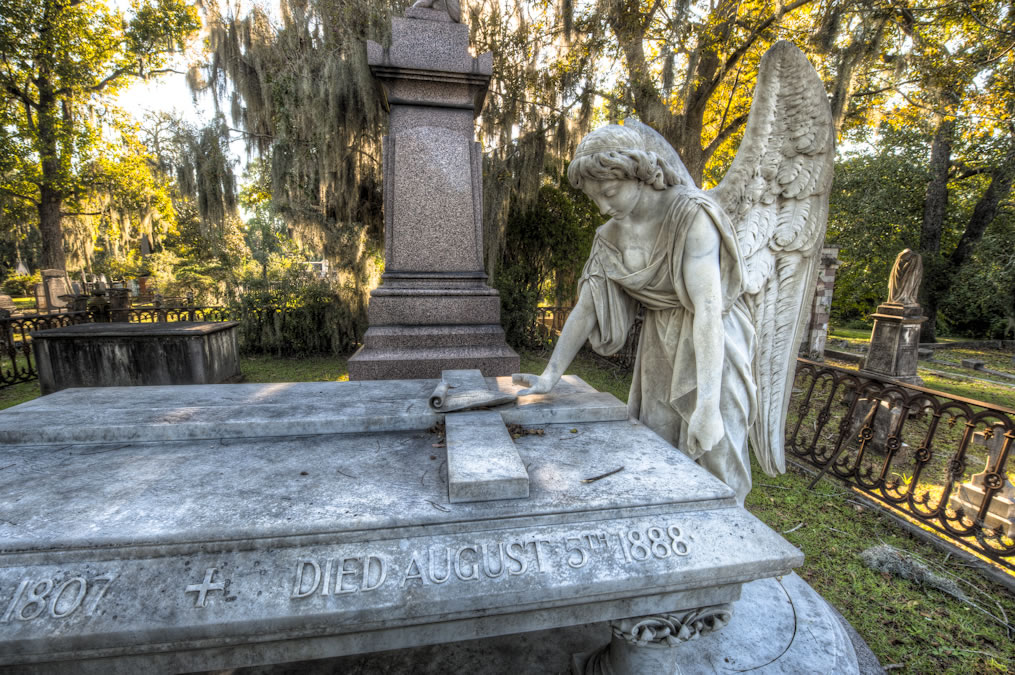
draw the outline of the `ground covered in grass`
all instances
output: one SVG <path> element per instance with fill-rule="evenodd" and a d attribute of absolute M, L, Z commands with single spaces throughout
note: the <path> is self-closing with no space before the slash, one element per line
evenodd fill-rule
<path fill-rule="evenodd" d="M 960 362 L 964 359 L 973 359 L 983 361 L 986 368 L 1015 376 L 1015 354 L 1005 350 L 980 348 L 945 348 L 935 350 L 932 359 L 923 359 L 919 361 L 917 374 L 924 380 L 924 386 L 957 396 L 973 399 L 1009 408 L 1015 409 L 1015 379 L 1009 380 L 1004 377 L 962 367 Z M 869 344 L 870 330 L 834 328 L 829 332 L 829 348 L 858 352 Z M 855 363 L 826 359 L 827 364 L 856 371 L 859 366 Z M 941 338 L 942 342 L 959 340 L 951 338 Z M 836 340 L 846 345 L 836 344 Z"/>
<path fill-rule="evenodd" d="M 754 466 L 755 486 L 747 501 L 746 508 L 805 552 L 805 563 L 797 572 L 834 605 L 860 633 L 883 664 L 903 673 L 988 674 L 1015 673 L 1015 634 L 1006 624 L 1015 624 L 1015 597 L 1001 586 L 991 583 L 956 556 L 950 556 L 913 537 L 886 516 L 862 504 L 855 495 L 832 479 L 824 478 L 813 491 L 806 489 L 811 477 L 792 471 L 776 478 L 768 477 Z M 240 363 L 247 382 L 336 381 L 348 379 L 346 358 L 338 357 L 283 359 L 269 357 L 244 357 Z M 923 563 L 930 572 L 946 582 L 943 587 L 958 592 L 959 598 L 930 584 L 908 580 L 892 573 L 869 568 L 860 556 L 863 551 L 879 545 L 890 546 L 900 561 Z M 591 354 L 581 353 L 568 372 L 626 401 L 631 375 Z M 37 381 L 0 390 L 0 409 L 38 396 Z M 522 371 L 538 373 L 544 368 L 550 353 L 522 353 Z M 960 383 L 955 386 L 973 398 L 984 398 L 981 384 Z"/>
<path fill-rule="evenodd" d="M 976 673 L 1009 673 L 1015 671 L 1015 636 L 1006 625 L 1015 620 L 1015 597 L 1003 587 L 989 582 L 963 561 L 913 537 L 886 516 L 862 504 L 853 493 L 831 479 L 824 479 L 812 490 L 806 489 L 812 477 L 792 470 L 776 479 L 767 476 L 754 464 L 755 485 L 745 504 L 749 510 L 805 553 L 805 563 L 797 572 L 849 620 L 885 666 L 900 665 L 899 672 L 965 674 Z M 900 564 L 922 564 L 945 582 L 942 586 L 960 590 L 963 600 L 936 588 L 868 567 L 861 556 L 862 551 L 885 544 L 898 552 Z"/>
<path fill-rule="evenodd" d="M 40 396 L 39 381 L 32 381 L 1 388 L 0 389 L 0 410 L 31 400 Z"/>

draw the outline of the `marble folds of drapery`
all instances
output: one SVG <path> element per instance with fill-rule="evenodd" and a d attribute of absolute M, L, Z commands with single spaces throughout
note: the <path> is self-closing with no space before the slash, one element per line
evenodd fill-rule
<path fill-rule="evenodd" d="M 742 292 L 743 262 L 734 230 L 722 209 L 701 191 L 671 187 L 672 198 L 647 265 L 641 269 L 628 269 L 621 251 L 603 235 L 608 223 L 598 232 L 579 284 L 589 289 L 597 320 L 589 341 L 597 352 L 609 356 L 623 347 L 640 303 L 645 309 L 629 401 L 630 414 L 676 446 L 734 489 L 741 504 L 751 485 L 747 438 L 755 413 L 757 397 L 752 371 L 755 348 L 755 332 Z M 724 350 L 711 358 L 723 358 L 720 409 L 726 435 L 710 452 L 693 453 L 688 442 L 688 425 L 696 405 L 698 346 L 693 342 L 693 307 L 682 276 L 683 252 L 688 230 L 696 215 L 704 210 L 720 235 L 719 263 L 723 305 Z"/>

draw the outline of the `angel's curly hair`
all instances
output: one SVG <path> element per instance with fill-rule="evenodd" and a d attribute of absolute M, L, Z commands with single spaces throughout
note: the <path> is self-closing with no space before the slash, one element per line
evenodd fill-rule
<path fill-rule="evenodd" d="M 588 134 L 579 145 L 574 158 L 568 168 L 568 179 L 573 187 L 581 190 L 585 181 L 624 180 L 638 180 L 660 191 L 681 183 L 680 175 L 661 157 L 651 150 L 644 149 L 645 144 L 639 133 L 617 125 L 606 125 Z"/>

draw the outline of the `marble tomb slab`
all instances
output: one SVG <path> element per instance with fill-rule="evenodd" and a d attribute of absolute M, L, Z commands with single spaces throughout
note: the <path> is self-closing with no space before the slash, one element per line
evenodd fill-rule
<path fill-rule="evenodd" d="M 352 654 L 613 619 L 733 601 L 746 581 L 784 574 L 802 562 L 802 554 L 736 504 L 733 492 L 640 423 L 623 420 L 542 424 L 542 434 L 522 434 L 514 444 L 529 476 L 529 498 L 453 504 L 448 497 L 447 457 L 430 427 L 314 434 L 316 410 L 302 426 L 298 412 L 315 401 L 348 401 L 364 385 L 383 385 L 385 400 L 358 400 L 364 409 L 395 405 L 397 392 L 418 391 L 423 405 L 436 382 L 335 383 L 316 390 L 298 386 L 248 385 L 131 389 L 136 407 L 122 402 L 119 415 L 142 416 L 153 401 L 170 410 L 192 403 L 205 414 L 217 408 L 238 412 L 257 401 L 283 409 L 298 435 L 145 441 L 6 443 L 0 450 L 0 493 L 11 496 L 0 505 L 0 666 L 27 672 L 180 672 Z M 4 432 L 25 439 L 47 407 L 44 399 L 4 411 Z M 572 380 L 564 399 L 590 395 L 586 384 Z"/>
<path fill-rule="evenodd" d="M 127 323 L 123 322 L 77 324 L 32 332 L 32 345 L 42 393 L 49 394 L 67 388 L 184 385 L 201 385 L 234 381 L 241 377 L 237 341 L 238 322 Z"/>
<path fill-rule="evenodd" d="M 429 408 L 428 399 L 439 379 L 375 381 L 215 385 L 183 385 L 168 387 L 110 387 L 101 389 L 67 389 L 0 412 L 0 443 L 38 443 L 146 441 L 277 436 L 390 431 L 428 428 L 444 417 Z M 609 393 L 597 392 L 575 376 L 564 376 L 551 397 L 543 395 L 519 397 L 517 404 L 499 409 L 506 424 L 566 423 L 627 420 L 627 406 Z M 514 394 L 524 387 L 512 384 L 510 377 L 486 378 L 488 388 Z M 25 425 L 23 415 L 30 413 L 47 420 L 46 424 Z"/>

